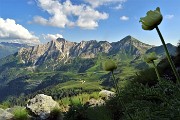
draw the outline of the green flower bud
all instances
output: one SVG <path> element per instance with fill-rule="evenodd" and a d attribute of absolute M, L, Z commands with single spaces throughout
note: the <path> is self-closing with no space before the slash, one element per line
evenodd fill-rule
<path fill-rule="evenodd" d="M 140 21 L 138 22 L 142 22 L 142 29 L 147 30 L 152 30 L 160 24 L 163 18 L 162 13 L 161 15 L 160 9 L 161 8 L 157 7 L 156 10 L 153 11 L 151 10 L 147 12 L 147 16 L 140 18 Z"/>
<path fill-rule="evenodd" d="M 117 66 L 115 62 L 111 60 L 107 60 L 104 64 L 104 70 L 107 71 L 114 71 L 112 70 L 117 69 Z"/>
<path fill-rule="evenodd" d="M 153 61 L 158 59 L 158 58 L 155 52 L 151 52 L 153 53 L 150 53 L 144 57 L 144 61 L 148 63 L 152 63 Z"/>

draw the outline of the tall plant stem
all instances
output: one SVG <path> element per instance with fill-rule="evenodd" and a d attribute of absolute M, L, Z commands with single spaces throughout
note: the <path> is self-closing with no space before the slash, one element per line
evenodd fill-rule
<path fill-rule="evenodd" d="M 160 80 L 160 75 L 158 71 L 157 67 L 154 62 L 153 60 L 152 63 L 155 69 L 155 71 L 157 75 L 159 82 Z"/>
<path fill-rule="evenodd" d="M 128 114 L 127 109 L 123 102 L 120 98 L 120 91 L 118 86 L 118 82 L 115 78 L 113 71 L 111 71 L 114 81 L 115 88 L 117 93 L 117 96 L 121 104 L 125 111 L 128 115 L 131 120 L 133 120 L 133 119 L 129 113 Z"/>
<path fill-rule="evenodd" d="M 166 55 L 171 67 L 177 80 L 177 83 L 180 84 L 180 77 L 173 62 L 171 58 L 166 45 L 162 35 L 157 25 L 156 29 L 160 38 L 162 43 L 164 47 L 164 49 L 166 53 Z"/>

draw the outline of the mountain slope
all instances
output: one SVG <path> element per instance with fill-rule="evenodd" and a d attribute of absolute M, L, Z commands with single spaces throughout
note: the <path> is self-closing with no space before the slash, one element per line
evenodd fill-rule
<path fill-rule="evenodd" d="M 165 56 L 164 48 L 162 44 L 161 46 L 156 46 L 146 51 L 146 53 L 154 52 L 158 55 L 163 56 Z M 176 52 L 176 46 L 173 45 L 169 43 L 167 44 L 166 45 L 168 50 L 171 55 L 175 55 L 176 54 L 175 50 Z"/>
<path fill-rule="evenodd" d="M 137 55 L 144 54 L 146 50 L 147 50 L 153 47 L 154 46 L 143 43 L 129 35 L 130 36 L 127 36 L 121 40 L 117 42 L 114 42 L 110 45 L 112 45 L 112 49 L 111 51 L 116 53 L 120 51 L 126 51 L 124 52 L 129 53 L 133 55 Z"/>
<path fill-rule="evenodd" d="M 14 53 L 18 51 L 20 48 L 25 47 L 25 48 L 29 47 L 29 46 L 25 44 L 13 43 L 1 42 L 0 45 L 0 58 L 2 58 Z"/>

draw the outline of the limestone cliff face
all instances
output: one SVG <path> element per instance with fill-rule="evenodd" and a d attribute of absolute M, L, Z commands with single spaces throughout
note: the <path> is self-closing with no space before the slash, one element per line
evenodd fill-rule
<path fill-rule="evenodd" d="M 93 58 L 99 53 L 103 53 L 101 52 L 108 53 L 109 51 L 109 49 L 113 46 L 109 45 L 111 44 L 105 41 L 97 42 L 96 40 L 92 40 L 90 41 L 83 41 L 77 44 L 74 48 L 75 48 L 73 52 L 71 52 L 73 57 L 80 56 L 82 58 Z"/>
<path fill-rule="evenodd" d="M 76 44 L 77 43 L 66 41 L 65 39 L 59 38 L 60 39 L 50 41 L 46 44 L 35 46 L 27 49 L 25 48 L 20 49 L 18 53 L 18 55 L 21 61 L 26 64 L 33 64 L 37 65 L 47 60 L 54 59 L 52 60 L 58 61 L 63 59 L 67 59 L 71 56 L 69 55 L 71 50 Z"/>
<path fill-rule="evenodd" d="M 65 62 L 69 60 L 70 59 L 77 57 L 86 58 L 94 58 L 99 53 L 115 54 L 119 52 L 125 53 L 126 54 L 130 54 L 136 56 L 145 53 L 147 49 L 151 48 L 152 46 L 143 43 L 130 36 L 128 36 L 123 39 L 117 42 L 110 43 L 106 41 L 102 41 L 98 42 L 96 40 L 86 41 L 81 41 L 80 43 L 72 42 L 66 40 L 62 38 L 58 38 L 57 40 L 53 40 L 45 44 L 40 45 L 28 48 L 24 48 L 20 49 L 18 53 L 18 57 L 19 57 L 21 62 L 25 64 L 29 64 L 38 65 L 44 62 L 44 61 L 53 60 L 57 62 L 61 61 Z"/>
<path fill-rule="evenodd" d="M 127 36 L 121 40 L 117 42 L 113 42 L 111 45 L 113 46 L 111 51 L 114 55 L 115 54 L 119 52 L 127 54 L 127 53 L 131 55 L 136 56 L 144 54 L 147 50 L 153 47 L 154 46 L 143 43 L 129 35 L 130 36 Z"/>

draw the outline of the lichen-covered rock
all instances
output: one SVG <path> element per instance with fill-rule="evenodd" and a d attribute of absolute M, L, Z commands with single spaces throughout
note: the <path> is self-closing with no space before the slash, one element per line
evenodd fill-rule
<path fill-rule="evenodd" d="M 0 108 L 0 120 L 11 120 L 12 119 L 14 115 L 9 112 L 8 112 L 5 110 Z"/>
<path fill-rule="evenodd" d="M 101 90 L 99 93 L 99 94 L 103 99 L 107 100 L 114 96 L 115 96 L 115 92 L 110 91 L 106 90 Z"/>
<path fill-rule="evenodd" d="M 50 113 L 54 108 L 58 108 L 59 106 L 59 104 L 55 101 L 53 100 L 51 96 L 48 96 L 43 94 L 39 94 L 37 95 L 33 98 L 29 100 L 27 105 L 26 108 L 31 112 L 35 114 L 35 115 L 40 117 L 40 119 L 47 119 L 50 115 Z"/>
<path fill-rule="evenodd" d="M 89 107 L 101 106 L 105 104 L 105 101 L 101 99 L 95 100 L 97 99 L 91 98 L 90 101 L 89 99 L 87 103 L 86 101 L 86 105 L 91 106 Z"/>

